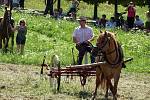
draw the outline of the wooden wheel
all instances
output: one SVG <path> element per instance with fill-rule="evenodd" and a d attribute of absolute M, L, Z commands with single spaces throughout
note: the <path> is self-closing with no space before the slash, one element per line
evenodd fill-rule
<path fill-rule="evenodd" d="M 58 73 L 53 73 L 51 78 L 50 76 L 50 83 L 54 90 L 55 90 L 59 91 L 61 78 L 60 69 L 60 61 L 58 56 L 57 55 L 53 55 L 51 59 L 51 64 L 52 66 L 51 71 L 59 70 L 58 71 Z"/>

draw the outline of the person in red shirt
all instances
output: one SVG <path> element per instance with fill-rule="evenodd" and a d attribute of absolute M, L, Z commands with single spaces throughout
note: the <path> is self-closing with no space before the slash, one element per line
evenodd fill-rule
<path fill-rule="evenodd" d="M 133 2 L 130 2 L 128 8 L 126 9 L 128 13 L 127 14 L 127 18 L 128 28 L 132 29 L 130 28 L 133 28 L 134 24 L 134 23 L 136 12 L 135 6 Z"/>

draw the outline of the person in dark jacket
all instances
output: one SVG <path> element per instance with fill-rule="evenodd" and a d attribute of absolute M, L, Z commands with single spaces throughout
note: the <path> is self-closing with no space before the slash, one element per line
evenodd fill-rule
<path fill-rule="evenodd" d="M 26 0 L 20 0 L 19 2 L 20 8 L 24 9 L 24 1 Z"/>

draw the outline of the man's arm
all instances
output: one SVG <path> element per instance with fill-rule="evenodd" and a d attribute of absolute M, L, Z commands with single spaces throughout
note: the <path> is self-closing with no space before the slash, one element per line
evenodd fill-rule
<path fill-rule="evenodd" d="M 76 38 L 76 37 L 73 36 L 73 42 L 77 44 L 78 44 L 78 42 Z"/>

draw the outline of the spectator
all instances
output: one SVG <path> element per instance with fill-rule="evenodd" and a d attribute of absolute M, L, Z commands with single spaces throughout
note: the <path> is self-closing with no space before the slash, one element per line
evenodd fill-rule
<path fill-rule="evenodd" d="M 140 19 L 138 15 L 136 15 L 134 25 L 135 28 L 142 29 L 144 28 L 144 22 Z"/>
<path fill-rule="evenodd" d="M 20 0 L 19 2 L 20 8 L 24 9 L 24 1 L 26 0 Z"/>
<path fill-rule="evenodd" d="M 81 16 L 79 20 L 80 26 L 75 29 L 73 33 L 73 41 L 76 45 L 76 47 L 79 52 L 78 57 L 78 64 L 81 65 L 82 63 L 83 57 L 86 51 L 87 52 L 91 52 L 92 48 L 90 46 L 90 41 L 94 40 L 93 39 L 94 34 L 91 27 L 87 26 L 86 23 L 86 18 L 82 16 L 82 18 Z M 94 63 L 95 60 L 93 56 L 91 54 L 91 63 Z"/>
<path fill-rule="evenodd" d="M 44 15 L 47 15 L 48 13 L 48 11 L 50 11 L 50 15 L 52 15 L 52 17 L 54 13 L 53 10 L 53 0 L 47 0 L 46 9 L 45 7 Z"/>
<path fill-rule="evenodd" d="M 116 16 L 115 20 L 116 24 L 116 27 L 121 27 L 121 29 L 125 21 L 123 15 L 124 14 L 127 12 L 120 12 L 122 13 L 117 13 Z"/>
<path fill-rule="evenodd" d="M 106 28 L 109 29 L 117 27 L 116 26 L 115 18 L 113 17 L 111 17 L 109 21 L 106 22 Z"/>
<path fill-rule="evenodd" d="M 60 18 L 59 17 L 59 14 L 58 9 L 54 9 L 53 17 L 56 19 Z"/>
<path fill-rule="evenodd" d="M 12 4 L 13 8 L 15 8 L 19 7 L 19 4 L 20 0 L 13 0 Z"/>
<path fill-rule="evenodd" d="M 69 10 L 67 13 L 68 16 L 71 16 L 71 13 L 76 13 L 77 11 L 77 7 L 78 9 L 79 4 L 78 0 L 72 0 L 70 9 Z"/>
<path fill-rule="evenodd" d="M 147 11 L 146 13 L 147 21 L 145 23 L 145 31 L 149 33 L 150 31 L 150 11 Z"/>
<path fill-rule="evenodd" d="M 133 28 L 135 18 L 136 12 L 135 6 L 134 6 L 133 2 L 130 2 L 127 9 L 126 10 L 128 11 L 127 16 L 127 20 L 128 26 L 130 29 Z"/>
<path fill-rule="evenodd" d="M 106 26 L 106 21 L 107 23 L 106 16 L 107 15 L 103 14 L 101 19 L 100 20 L 100 27 L 105 28 Z"/>
<path fill-rule="evenodd" d="M 123 16 L 121 16 L 120 19 L 120 23 L 121 27 L 125 24 L 125 20 Z"/>
<path fill-rule="evenodd" d="M 21 54 L 24 54 L 24 48 L 26 40 L 27 28 L 26 23 L 24 19 L 22 19 L 19 21 L 19 25 L 14 28 L 14 32 L 16 29 L 18 33 L 17 32 L 16 40 L 17 48 L 17 52 Z"/>
<path fill-rule="evenodd" d="M 99 27 L 100 25 L 100 18 L 98 16 L 95 21 L 96 21 L 95 26 Z"/>
<path fill-rule="evenodd" d="M 4 0 L 0 0 L 0 5 L 3 5 L 4 4 Z"/>
<path fill-rule="evenodd" d="M 63 13 L 63 9 L 61 7 L 58 11 L 59 18 L 63 19 L 62 18 L 66 15 Z"/>
<path fill-rule="evenodd" d="M 4 0 L 4 5 L 9 6 L 9 1 L 8 0 Z"/>
<path fill-rule="evenodd" d="M 121 30 L 128 31 L 129 31 L 128 24 L 129 23 L 125 20 L 121 28 L 123 29 Z"/>

